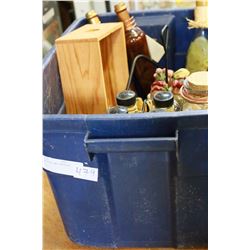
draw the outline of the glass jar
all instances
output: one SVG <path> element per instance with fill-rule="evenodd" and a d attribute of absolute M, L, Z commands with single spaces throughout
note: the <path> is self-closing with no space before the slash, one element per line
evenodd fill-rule
<path fill-rule="evenodd" d="M 142 106 L 143 100 L 142 102 L 141 98 L 136 97 L 136 95 L 134 91 L 130 90 L 126 90 L 121 92 L 116 96 L 116 101 L 118 106 L 122 106 L 126 108 L 128 113 L 137 113 L 142 112 Z"/>
<path fill-rule="evenodd" d="M 208 91 L 207 76 L 208 72 L 206 71 L 199 71 L 201 72 L 196 72 L 191 74 L 185 81 L 184 84 L 180 90 L 180 93 L 184 101 L 183 106 L 183 111 L 198 110 L 204 110 L 208 109 Z"/>
<path fill-rule="evenodd" d="M 153 97 L 153 101 L 154 107 L 151 111 L 152 112 L 173 112 L 175 111 L 174 104 L 174 97 L 172 93 L 173 92 L 167 91 L 159 91 L 155 93 Z"/>
<path fill-rule="evenodd" d="M 147 99 L 144 100 L 144 111 L 147 112 L 155 112 L 157 111 L 153 111 L 156 109 L 152 94 L 148 94 Z M 181 107 L 178 101 L 175 100 L 175 97 L 173 102 L 174 110 L 175 111 L 181 111 Z M 168 92 L 166 91 L 162 91 L 163 92 Z M 154 93 L 154 94 L 155 95 L 157 92 Z M 158 92 L 162 92 L 160 91 L 158 91 Z"/>

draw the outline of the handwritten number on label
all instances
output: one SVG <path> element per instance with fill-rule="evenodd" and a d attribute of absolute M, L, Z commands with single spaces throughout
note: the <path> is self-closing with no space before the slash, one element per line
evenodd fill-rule
<path fill-rule="evenodd" d="M 84 166 L 79 167 L 78 165 L 75 169 L 75 172 L 74 177 L 83 179 L 88 180 L 97 181 L 98 177 L 98 169 L 96 168 L 92 168 Z"/>

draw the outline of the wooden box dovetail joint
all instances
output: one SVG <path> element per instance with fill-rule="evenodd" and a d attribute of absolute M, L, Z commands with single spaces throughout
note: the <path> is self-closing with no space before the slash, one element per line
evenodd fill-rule
<path fill-rule="evenodd" d="M 96 114 L 107 113 L 107 108 L 116 105 L 115 97 L 117 93 L 125 89 L 129 75 L 128 68 L 124 29 L 122 23 L 107 23 L 105 24 L 88 24 L 56 40 L 56 50 L 66 109 L 67 114 Z"/>

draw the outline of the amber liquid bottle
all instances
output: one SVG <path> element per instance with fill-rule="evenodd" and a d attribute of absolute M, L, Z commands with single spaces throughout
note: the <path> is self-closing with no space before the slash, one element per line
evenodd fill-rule
<path fill-rule="evenodd" d="M 97 24 L 101 23 L 101 22 L 97 14 L 94 10 L 91 10 L 87 12 L 85 16 L 86 16 L 87 22 L 90 24 Z"/>
<path fill-rule="evenodd" d="M 150 55 L 148 47 L 145 33 L 138 27 L 135 21 L 134 17 L 130 17 L 125 4 L 121 2 L 115 5 L 115 11 L 120 21 L 124 23 L 126 39 L 126 43 L 128 59 L 130 67 L 135 57 L 140 54 L 150 57 Z M 154 79 L 153 75 L 155 71 L 155 67 L 149 62 L 143 59 L 139 59 L 136 65 L 135 70 L 135 76 L 137 84 L 135 87 L 138 95 L 144 99 L 145 99 L 150 91 L 151 85 L 153 83 Z"/>

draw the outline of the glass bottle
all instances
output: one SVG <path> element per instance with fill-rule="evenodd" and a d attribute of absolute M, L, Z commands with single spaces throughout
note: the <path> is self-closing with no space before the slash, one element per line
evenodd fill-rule
<path fill-rule="evenodd" d="M 186 67 L 191 73 L 199 71 L 207 71 L 208 69 L 208 40 L 206 37 L 206 29 L 204 28 L 197 28 L 193 39 L 188 49 L 187 56 Z"/>
<path fill-rule="evenodd" d="M 131 90 L 127 90 L 120 92 L 116 97 L 116 101 L 118 106 L 124 107 L 126 108 L 128 113 L 135 113 L 142 112 L 138 109 L 137 104 L 137 100 L 135 92 Z"/>
<path fill-rule="evenodd" d="M 124 22 L 125 31 L 126 43 L 128 59 L 130 67 L 135 57 L 140 54 L 150 57 L 149 49 L 148 47 L 145 33 L 138 27 L 133 16 L 131 18 L 124 3 L 120 2 L 115 7 L 115 11 L 120 21 Z M 155 71 L 154 66 L 149 62 L 142 59 L 139 59 L 136 65 L 135 70 L 135 74 L 136 82 L 140 84 L 136 86 L 136 90 L 139 96 L 145 99 L 150 91 L 151 85 L 154 79 L 153 75 Z"/>
<path fill-rule="evenodd" d="M 97 14 L 94 10 L 91 10 L 87 12 L 85 16 L 86 16 L 87 22 L 90 24 L 97 24 L 101 23 L 101 22 Z"/>
<path fill-rule="evenodd" d="M 208 26 L 208 18 L 207 20 L 208 12 L 208 0 L 196 0 L 196 6 L 194 10 L 194 21 L 188 19 L 189 23 L 189 28 L 195 28 L 195 34 L 193 39 L 191 42 L 187 52 L 186 65 L 186 67 L 191 73 L 199 71 L 207 71 L 208 69 L 208 40 L 207 36 Z"/>
<path fill-rule="evenodd" d="M 150 112 L 173 112 L 175 111 L 174 104 L 174 97 L 172 93 L 173 92 L 167 91 L 158 91 L 160 92 L 156 92 L 153 97 L 153 101 L 155 108 Z"/>

